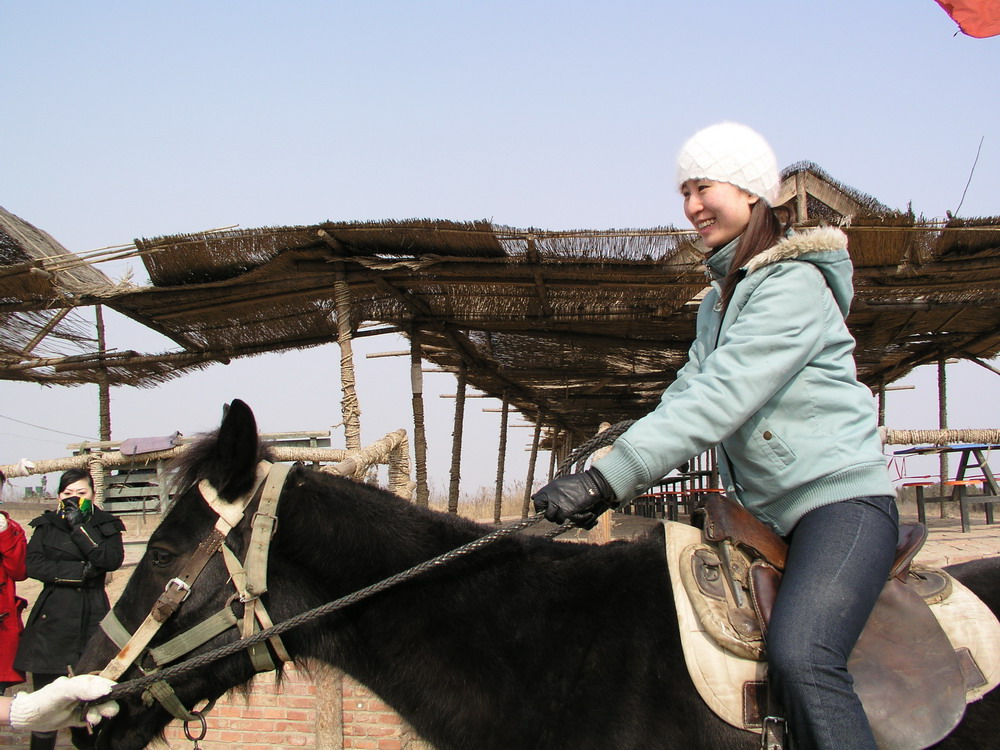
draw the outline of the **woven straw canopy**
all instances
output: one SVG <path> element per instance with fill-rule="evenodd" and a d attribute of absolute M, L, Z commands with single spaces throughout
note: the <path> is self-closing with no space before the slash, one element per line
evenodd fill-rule
<path fill-rule="evenodd" d="M 309 347 L 337 341 L 335 282 L 346 282 L 351 299 L 351 323 L 359 336 L 396 330 L 418 343 L 425 358 L 452 372 L 464 367 L 469 384 L 492 396 L 505 396 L 527 416 L 587 434 L 601 422 L 636 418 L 650 409 L 683 363 L 694 332 L 694 315 L 707 283 L 691 233 L 667 227 L 642 230 L 557 232 L 435 220 L 345 222 L 182 235 L 135 241 L 153 284 L 144 287 L 114 286 L 93 268 L 77 263 L 49 237 L 39 232 L 56 261 L 11 230 L 25 224 L 6 213 L 0 231 L 4 266 L 0 270 L 5 316 L 18 324 L 3 333 L 1 372 L 4 378 L 63 384 L 98 382 L 102 369 L 111 383 L 150 386 L 211 363 L 266 352 Z M 873 387 L 898 379 L 916 366 L 945 357 L 988 359 L 1000 350 L 1000 217 L 932 223 L 890 208 L 835 181 L 813 164 L 799 164 L 785 170 L 779 203 L 795 206 L 803 224 L 843 224 L 855 266 L 856 298 L 848 322 L 858 342 L 857 357 L 861 380 Z M 25 349 L 34 315 L 100 302 L 171 338 L 179 348 L 158 355 L 123 352 L 45 360 Z M 50 333 L 74 342 L 72 332 L 57 325 Z"/>

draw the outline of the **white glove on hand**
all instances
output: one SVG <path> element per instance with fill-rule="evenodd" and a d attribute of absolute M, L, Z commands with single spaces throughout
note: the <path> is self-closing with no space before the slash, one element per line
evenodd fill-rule
<path fill-rule="evenodd" d="M 95 675 L 86 674 L 73 677 L 59 677 L 55 681 L 35 692 L 20 692 L 13 698 L 10 708 L 10 725 L 15 729 L 35 731 L 52 731 L 73 726 L 95 725 L 103 718 L 111 718 L 119 712 L 119 705 L 113 700 L 88 707 L 84 716 L 82 702 L 95 700 L 107 694 L 116 685 L 114 681 Z"/>

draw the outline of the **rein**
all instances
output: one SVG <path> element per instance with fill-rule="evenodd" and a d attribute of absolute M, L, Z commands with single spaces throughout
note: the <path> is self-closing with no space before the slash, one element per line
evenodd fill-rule
<path fill-rule="evenodd" d="M 539 513 L 506 526 L 431 559 L 342 597 L 272 625 L 258 598 L 266 591 L 267 545 L 277 524 L 276 504 L 290 466 L 261 462 L 254 488 L 235 504 L 220 503 L 214 489 L 206 482 L 199 483 L 199 490 L 219 517 L 213 532 L 199 546 L 180 576 L 171 580 L 142 625 L 130 636 L 111 611 L 102 624 L 104 631 L 122 649 L 102 672 L 102 676 L 117 680 L 144 651 L 159 628 L 188 596 L 193 582 L 215 552 L 222 550 L 235 585 L 246 608 L 240 639 L 182 662 L 116 685 L 100 701 L 114 700 L 144 692 L 159 700 L 175 716 L 185 721 L 200 720 L 204 726 L 203 714 L 212 708 L 212 703 L 200 712 L 189 711 L 182 706 L 166 682 L 246 649 L 259 649 L 266 654 L 265 641 L 270 641 L 282 662 L 291 661 L 277 637 L 289 630 L 340 610 L 481 549 L 507 536 L 523 531 L 544 519 L 544 513 Z M 223 611 L 166 643 L 148 651 L 158 664 L 177 659 L 237 623 L 228 605 Z M 228 533 L 242 520 L 244 511 L 266 480 L 261 505 L 273 494 L 273 504 L 265 511 L 258 509 L 248 550 L 245 572 L 223 542 Z M 588 456 L 599 448 L 609 444 L 632 423 L 622 421 L 582 444 L 560 466 L 555 476 L 562 476 L 571 471 L 574 464 L 581 466 Z M 574 527 L 568 520 L 543 536 L 553 538 Z M 253 633 L 255 616 L 263 629 Z M 163 685 L 173 700 L 161 698 Z M 272 663 L 259 671 L 275 669 Z M 197 638 L 188 636 L 197 630 Z"/>
<path fill-rule="evenodd" d="M 299 614 L 241 640 L 235 641 L 176 665 L 164 668 L 156 673 L 117 684 L 111 691 L 96 702 L 102 702 L 135 694 L 157 681 L 174 678 L 241 651 L 253 645 L 282 634 L 294 628 L 352 605 L 388 589 L 478 550 L 508 535 L 522 531 L 544 519 L 544 514 L 540 513 L 492 532 L 457 548 L 340 598 Z M 565 524 L 545 535 L 552 536 L 572 528 L 572 524 Z"/>

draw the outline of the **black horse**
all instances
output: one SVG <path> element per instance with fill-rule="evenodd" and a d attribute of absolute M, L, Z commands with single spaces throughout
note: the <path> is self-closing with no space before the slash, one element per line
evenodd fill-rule
<path fill-rule="evenodd" d="M 284 634 L 284 645 L 297 663 L 333 664 L 376 692 L 439 750 L 630 748 L 640 749 L 757 748 L 759 738 L 721 722 L 699 698 L 684 665 L 660 531 L 638 541 L 594 545 L 554 541 L 524 534 L 507 536 L 485 548 Z M 275 623 L 336 599 L 483 536 L 491 529 L 464 519 L 423 509 L 377 488 L 297 466 L 291 470 L 281 496 L 268 573 L 267 608 Z M 206 478 L 227 501 L 251 489 L 256 462 L 268 454 L 258 440 L 253 414 L 244 403 L 233 401 L 218 431 L 191 446 L 181 463 L 184 492 L 162 520 L 114 610 L 127 630 L 135 631 L 170 578 L 175 577 L 217 521 L 196 485 Z M 131 695 L 121 701 L 121 714 L 98 727 L 96 747 L 129 750 L 143 749 L 171 719 L 165 710 Z M 165 622 L 152 644 L 163 642 L 226 606 L 233 590 L 217 553 L 174 616 Z M 244 686 L 254 675 L 248 656 L 241 652 L 169 681 L 186 707 Z M 996 717 L 1000 714 L 1000 690 L 970 706 L 961 725 L 936 748 L 998 748 Z M 952 572 L 996 610 L 1000 610 L 1000 557 L 953 567 Z M 101 670 L 118 649 L 99 631 L 78 664 L 77 672 Z M 228 545 L 242 558 L 249 536 L 246 519 L 228 537 Z M 198 649 L 203 652 L 236 639 L 231 629 Z M 139 676 L 134 666 L 121 679 Z"/>

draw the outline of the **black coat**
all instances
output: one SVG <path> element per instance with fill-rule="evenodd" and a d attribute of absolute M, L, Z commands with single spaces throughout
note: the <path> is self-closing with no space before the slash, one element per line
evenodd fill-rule
<path fill-rule="evenodd" d="M 91 635 L 95 632 L 110 606 L 105 589 L 105 573 L 120 568 L 124 560 L 123 521 L 96 506 L 91 517 L 81 528 L 72 531 L 67 522 L 54 511 L 47 511 L 30 523 L 34 530 L 27 546 L 27 575 L 44 583 L 42 591 L 32 608 L 14 662 L 18 669 L 40 674 L 64 674 L 78 659 Z"/>

